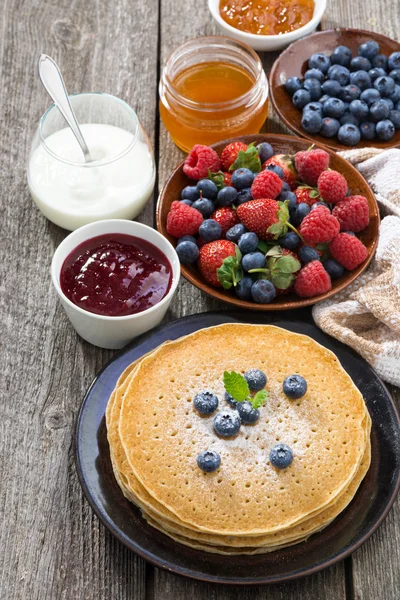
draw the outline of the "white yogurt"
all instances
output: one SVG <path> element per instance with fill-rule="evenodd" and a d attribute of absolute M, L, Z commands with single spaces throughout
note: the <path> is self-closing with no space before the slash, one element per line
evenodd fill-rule
<path fill-rule="evenodd" d="M 133 139 L 133 134 L 116 126 L 95 123 L 81 125 L 82 132 L 95 164 L 85 165 L 82 152 L 74 136 L 69 128 L 59 130 L 47 137 L 45 141 L 47 146 L 57 157 L 53 156 L 41 143 L 30 156 L 28 168 L 28 182 L 31 194 L 38 207 L 46 217 L 61 227 L 72 230 L 94 221 L 113 218 L 124 219 L 133 219 L 142 209 L 151 195 L 154 187 L 155 175 L 154 163 L 149 147 L 138 138 L 132 148 L 119 158 L 112 160 L 128 148 Z M 81 164 L 71 164 L 62 161 L 68 161 Z"/>

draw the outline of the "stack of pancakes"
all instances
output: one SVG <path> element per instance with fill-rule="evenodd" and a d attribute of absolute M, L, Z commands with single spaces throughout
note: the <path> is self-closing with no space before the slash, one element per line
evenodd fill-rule
<path fill-rule="evenodd" d="M 116 479 L 124 495 L 137 506 L 151 525 L 180 543 L 205 551 L 223 554 L 252 554 L 263 553 L 301 542 L 333 521 L 353 498 L 370 465 L 370 418 L 361 394 L 333 354 L 310 338 L 274 326 L 227 324 L 202 330 L 172 342 L 167 342 L 129 366 L 121 376 L 109 400 L 106 416 L 111 459 Z M 200 416 L 193 407 L 193 397 L 201 390 L 212 390 L 219 398 L 218 410 L 229 408 L 224 398 L 223 374 L 225 370 L 243 373 L 252 368 L 261 369 L 268 377 L 267 389 L 270 393 L 258 422 L 250 426 L 242 425 L 237 436 L 231 439 L 220 439 L 212 428 L 213 416 Z M 282 392 L 283 379 L 296 372 L 307 380 L 308 388 L 304 398 L 290 401 Z M 269 463 L 269 451 L 280 441 L 293 450 L 294 460 L 288 468 L 279 471 Z M 198 468 L 196 458 L 203 450 L 216 450 L 221 456 L 221 467 L 215 473 L 205 473 Z"/>

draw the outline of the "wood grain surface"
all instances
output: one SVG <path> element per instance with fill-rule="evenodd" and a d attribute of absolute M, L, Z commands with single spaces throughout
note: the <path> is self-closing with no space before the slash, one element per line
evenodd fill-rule
<path fill-rule="evenodd" d="M 317 575 L 285 585 L 246 589 L 227 588 L 190 581 L 150 567 L 115 541 L 95 518 L 78 485 L 73 456 L 73 422 L 83 395 L 96 373 L 113 353 L 93 347 L 77 337 L 58 303 L 51 286 L 49 268 L 53 251 L 67 233 L 48 222 L 34 207 L 27 190 L 25 170 L 34 128 L 49 102 L 36 77 L 36 61 L 42 51 L 54 57 L 62 68 L 69 91 L 105 91 L 118 96 L 134 106 L 154 145 L 160 185 L 183 155 L 172 143 L 158 117 L 157 88 L 160 69 L 170 51 L 184 41 L 196 36 L 217 32 L 203 0 L 2 0 L 0 26 L 0 88 L 2 96 L 0 150 L 1 253 L 0 268 L 0 310 L 2 323 L 0 437 L 0 600 L 240 600 L 398 600 L 400 591 L 400 505 L 398 501 L 380 530 L 349 559 Z M 399 0 L 329 0 L 324 27 L 348 26 L 374 30 L 398 39 L 400 24 Z M 167 319 L 223 307 L 183 280 Z M 147 224 L 154 224 L 154 203 L 150 202 L 139 218 Z M 267 131 L 286 132 L 271 112 L 266 127 Z M 267 53 L 261 57 L 267 72 L 275 56 Z M 391 390 L 400 399 L 399 390 Z"/>

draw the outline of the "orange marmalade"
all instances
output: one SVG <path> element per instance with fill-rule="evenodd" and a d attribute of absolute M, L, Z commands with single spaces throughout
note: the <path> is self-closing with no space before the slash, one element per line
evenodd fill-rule
<path fill-rule="evenodd" d="M 175 143 L 184 151 L 188 151 L 196 144 L 210 144 L 231 137 L 259 132 L 266 118 L 267 108 L 268 84 L 260 60 L 252 49 L 241 43 L 224 37 L 211 36 L 190 41 L 176 50 L 168 60 L 160 82 L 160 114 L 165 125 Z"/>
<path fill-rule="evenodd" d="M 220 13 L 223 20 L 233 27 L 242 31 L 249 33 L 261 35 L 277 35 L 287 33 L 298 29 L 307 23 L 312 19 L 314 11 L 314 0 L 220 0 Z"/>

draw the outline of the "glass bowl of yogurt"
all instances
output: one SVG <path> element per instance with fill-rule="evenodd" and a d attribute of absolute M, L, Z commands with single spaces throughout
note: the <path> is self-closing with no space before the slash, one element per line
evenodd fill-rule
<path fill-rule="evenodd" d="M 151 144 L 134 111 L 127 103 L 113 96 L 102 93 L 82 93 L 69 96 L 71 104 L 90 152 L 92 161 L 86 163 L 80 146 L 54 103 L 43 115 L 33 139 L 27 170 L 28 184 L 33 200 L 44 215 L 58 226 L 71 230 L 95 221 L 110 219 L 133 219 L 138 215 L 152 195 L 155 179 L 155 167 Z"/>

